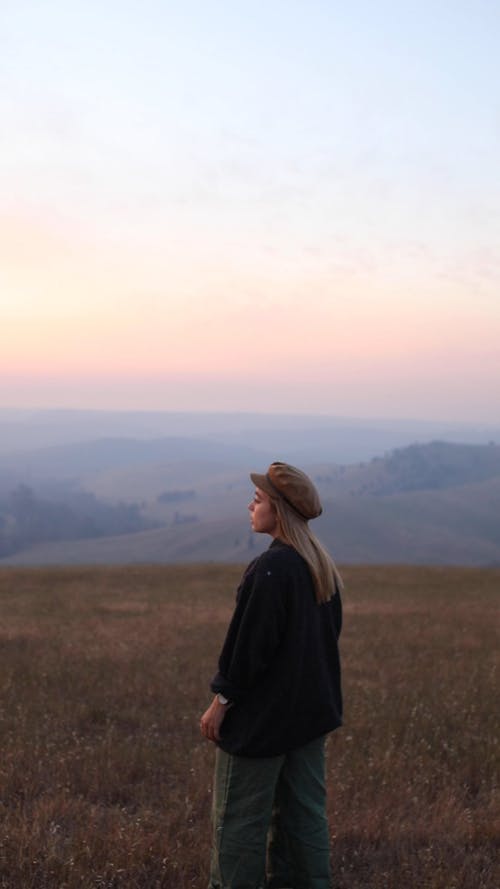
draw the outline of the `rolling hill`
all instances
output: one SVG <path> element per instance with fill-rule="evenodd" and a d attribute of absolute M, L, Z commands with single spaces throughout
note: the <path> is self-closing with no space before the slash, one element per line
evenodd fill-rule
<path fill-rule="evenodd" d="M 306 467 L 318 485 L 324 504 L 324 514 L 315 524 L 315 530 L 339 562 L 500 565 L 500 447 L 496 445 L 467 445 L 433 442 L 425 445 L 411 445 L 365 463 L 343 466 L 325 463 Z M 0 560 L 0 564 L 39 564 L 220 561 L 245 562 L 267 546 L 269 540 L 250 534 L 246 506 L 252 489 L 247 474 L 248 454 L 241 456 L 241 466 L 191 459 L 188 455 L 180 462 L 126 466 L 88 474 L 85 483 L 91 491 L 112 500 L 118 491 L 125 500 L 130 493 L 142 497 L 143 512 L 165 527 L 91 540 L 56 541 L 37 544 Z M 176 498 L 176 494 L 189 491 L 189 498 Z"/>

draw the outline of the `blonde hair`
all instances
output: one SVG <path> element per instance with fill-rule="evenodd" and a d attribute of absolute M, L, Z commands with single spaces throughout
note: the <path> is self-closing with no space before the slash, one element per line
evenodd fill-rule
<path fill-rule="evenodd" d="M 334 561 L 310 529 L 306 520 L 300 517 L 279 497 L 270 496 L 270 498 L 276 510 L 279 526 L 279 539 L 293 547 L 303 558 L 310 569 L 315 589 L 318 605 L 326 602 L 331 598 L 336 588 L 343 589 L 343 581 Z"/>

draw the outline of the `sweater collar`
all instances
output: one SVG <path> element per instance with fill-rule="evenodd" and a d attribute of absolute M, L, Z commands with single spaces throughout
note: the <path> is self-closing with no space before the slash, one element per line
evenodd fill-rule
<path fill-rule="evenodd" d="M 287 547 L 289 545 L 285 543 L 285 542 L 278 538 L 274 538 L 268 548 L 270 549 Z"/>

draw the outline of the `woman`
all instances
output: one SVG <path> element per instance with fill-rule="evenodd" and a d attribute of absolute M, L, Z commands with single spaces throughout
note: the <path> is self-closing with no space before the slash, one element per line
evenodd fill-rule
<path fill-rule="evenodd" d="M 213 809 L 213 842 L 210 889 L 279 889 L 326 889 L 330 886 L 329 851 L 324 761 L 324 735 L 341 725 L 342 705 L 338 643 L 342 619 L 340 594 L 341 580 L 335 565 L 308 527 L 308 522 L 323 512 L 317 491 L 306 474 L 286 463 L 274 462 L 265 475 L 251 473 L 256 490 L 249 507 L 253 531 L 268 534 L 273 538 L 270 548 L 248 566 L 238 589 L 236 606 L 219 659 L 219 669 L 210 685 L 215 697 L 201 719 L 201 734 L 217 744 Z"/>

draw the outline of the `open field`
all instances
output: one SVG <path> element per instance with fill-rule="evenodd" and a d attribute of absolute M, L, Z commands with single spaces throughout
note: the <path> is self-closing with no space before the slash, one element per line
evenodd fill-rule
<path fill-rule="evenodd" d="M 213 747 L 199 737 L 198 720 L 209 699 L 208 684 L 231 610 L 240 567 L 216 565 L 162 566 L 157 567 L 9 569 L 0 570 L 0 732 L 0 886 L 10 889 L 161 889 L 204 889 L 207 879 Z M 494 858 L 500 854 L 498 619 L 500 569 L 346 567 L 345 627 L 342 639 L 346 724 L 329 742 L 329 804 L 335 889 L 498 889 L 500 881 Z"/>

